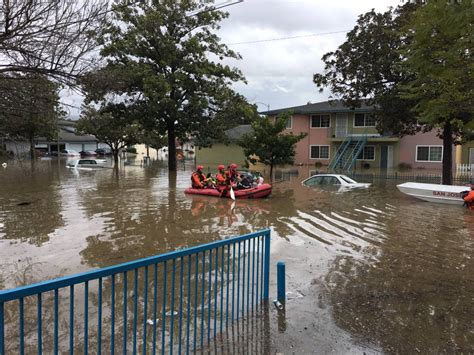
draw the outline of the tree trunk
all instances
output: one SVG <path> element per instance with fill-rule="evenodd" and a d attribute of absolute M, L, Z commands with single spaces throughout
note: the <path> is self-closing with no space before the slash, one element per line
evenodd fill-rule
<path fill-rule="evenodd" d="M 117 167 L 119 166 L 119 150 L 117 149 L 113 149 L 112 151 L 114 159 L 114 166 Z"/>
<path fill-rule="evenodd" d="M 30 145 L 30 157 L 32 160 L 35 159 L 35 153 L 34 138 L 32 137 L 31 136 L 29 141 Z"/>
<path fill-rule="evenodd" d="M 447 185 L 452 185 L 452 163 L 453 141 L 452 126 L 450 120 L 444 125 L 443 132 L 443 146 L 442 169 L 442 184 Z"/>
<path fill-rule="evenodd" d="M 270 164 L 270 183 L 274 182 L 273 181 L 273 164 Z"/>
<path fill-rule="evenodd" d="M 176 143 L 174 127 L 174 123 L 170 123 L 172 124 L 168 124 L 168 165 L 169 171 L 176 171 L 177 169 L 176 156 Z"/>

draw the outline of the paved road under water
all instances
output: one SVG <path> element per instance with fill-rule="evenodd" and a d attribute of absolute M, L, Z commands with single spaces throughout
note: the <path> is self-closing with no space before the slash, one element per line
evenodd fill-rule
<path fill-rule="evenodd" d="M 7 288 L 135 259 L 270 227 L 275 237 L 272 241 L 272 266 L 279 258 L 286 261 L 288 271 L 287 288 L 290 293 L 285 320 L 272 309 L 270 324 L 276 324 L 264 338 L 271 351 L 294 352 L 344 352 L 393 353 L 474 352 L 474 213 L 461 207 L 420 202 L 398 192 L 393 181 L 375 181 L 371 188 L 358 191 L 317 190 L 301 186 L 300 182 L 306 175 L 275 184 L 272 197 L 265 200 L 237 201 L 184 195 L 184 189 L 189 185 L 190 166 L 170 176 L 165 166 L 158 163 L 148 168 L 128 166 L 121 170 L 77 171 L 66 168 L 64 162 L 39 161 L 33 167 L 28 163 L 12 163 L 5 169 L 0 169 L 0 288 Z"/>

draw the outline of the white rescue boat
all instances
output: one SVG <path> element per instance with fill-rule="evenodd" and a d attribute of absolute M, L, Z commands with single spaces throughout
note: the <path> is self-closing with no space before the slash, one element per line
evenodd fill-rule
<path fill-rule="evenodd" d="M 461 194 L 470 190 L 470 186 L 461 186 L 447 185 L 433 184 L 421 183 L 407 182 L 402 184 L 397 185 L 397 187 L 401 192 L 413 197 L 426 201 L 439 203 L 450 204 L 463 205 L 464 201 Z"/>

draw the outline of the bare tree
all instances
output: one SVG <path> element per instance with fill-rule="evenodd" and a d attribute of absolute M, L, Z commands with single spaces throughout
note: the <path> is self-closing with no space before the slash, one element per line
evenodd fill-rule
<path fill-rule="evenodd" d="M 7 75 L 14 73 L 32 73 L 45 75 L 54 80 L 69 85 L 74 85 L 76 77 L 90 69 L 94 64 L 92 53 L 97 47 L 97 35 L 101 31 L 101 27 L 108 12 L 108 0 L 0 0 L 0 65 L 0 74 Z"/>

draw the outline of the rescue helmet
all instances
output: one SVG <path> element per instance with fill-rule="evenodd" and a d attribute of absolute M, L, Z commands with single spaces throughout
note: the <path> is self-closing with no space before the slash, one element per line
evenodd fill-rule
<path fill-rule="evenodd" d="M 237 164 L 232 163 L 230 166 L 231 169 L 237 169 L 238 165 L 237 167 Z"/>
<path fill-rule="evenodd" d="M 196 169 L 198 170 L 196 171 L 201 171 L 205 168 L 201 165 L 198 165 Z"/>
<path fill-rule="evenodd" d="M 221 164 L 221 165 L 218 166 L 218 170 L 225 170 L 225 166 Z"/>

